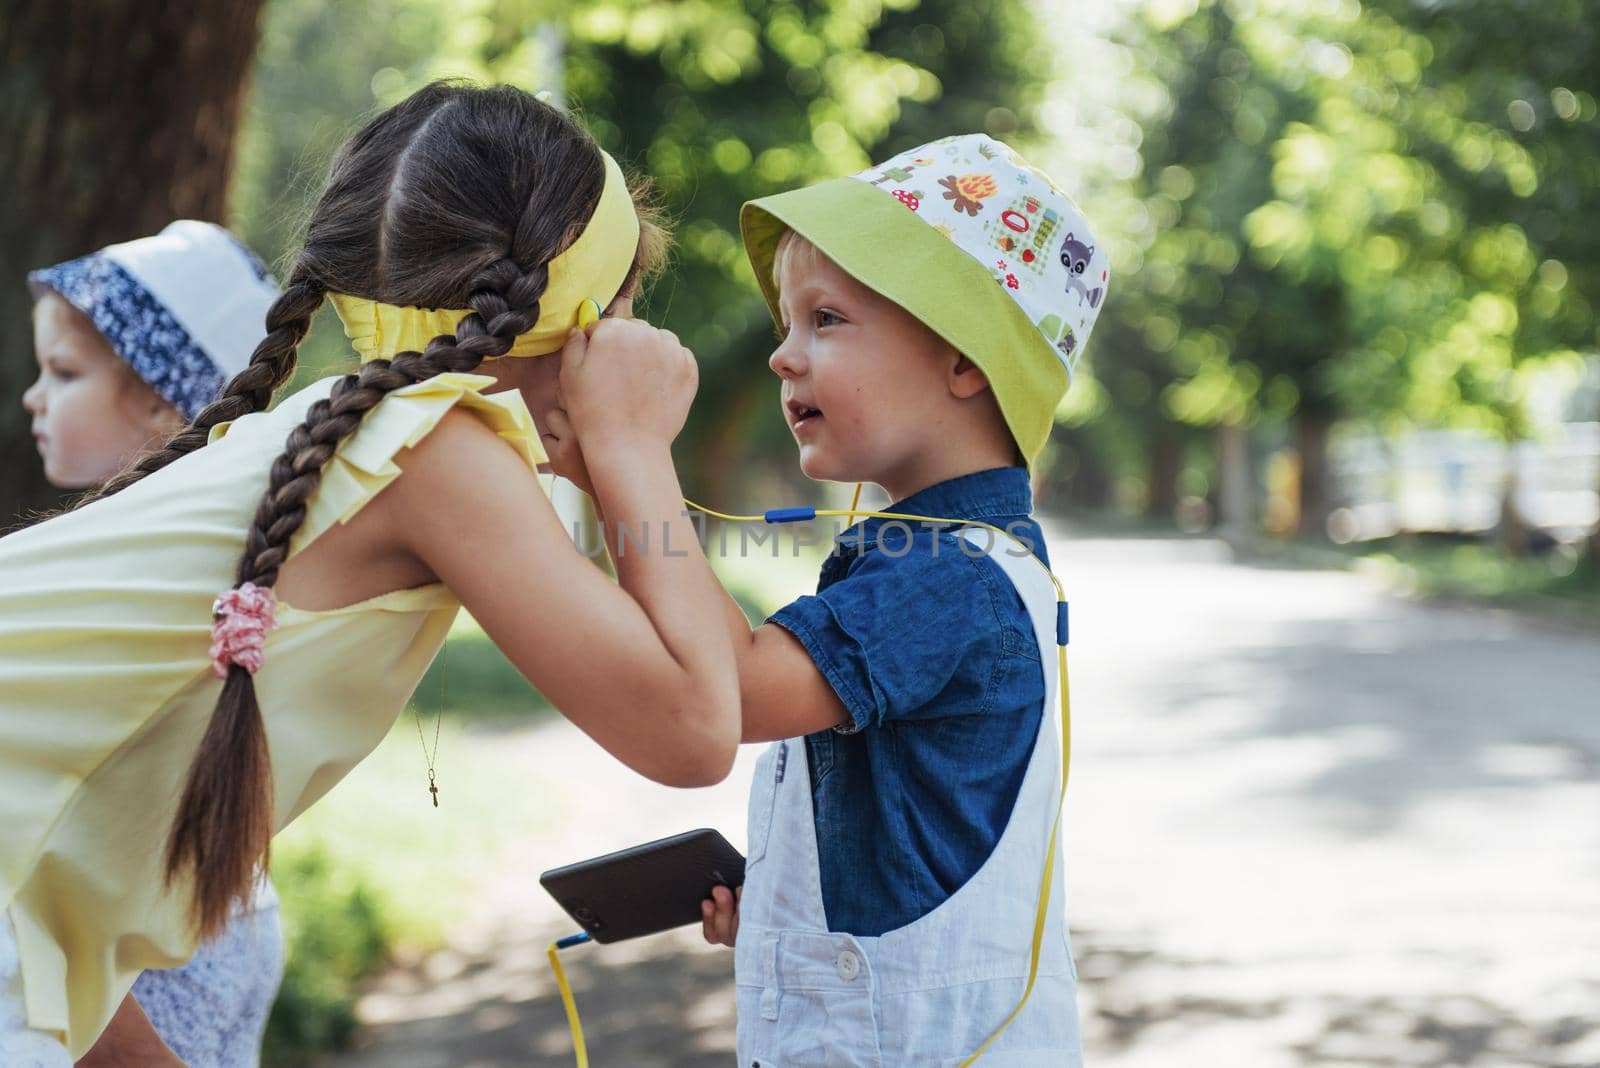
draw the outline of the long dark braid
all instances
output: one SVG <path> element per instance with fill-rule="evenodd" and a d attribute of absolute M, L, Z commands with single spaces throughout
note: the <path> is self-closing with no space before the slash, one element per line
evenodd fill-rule
<path fill-rule="evenodd" d="M 478 273 L 469 303 L 474 313 L 462 319 L 454 336 L 440 334 L 421 352 L 401 352 L 391 360 L 375 360 L 338 380 L 327 398 L 313 403 L 304 421 L 289 434 L 284 451 L 274 462 L 236 574 L 236 585 L 251 582 L 263 588 L 272 586 L 321 479 L 323 468 L 342 440 L 356 429 L 364 415 L 391 391 L 448 372 L 470 372 L 485 359 L 505 354 L 518 335 L 531 330 L 539 317 L 539 304 L 548 280 L 548 268 L 542 264 L 524 275 L 510 259 L 503 259 Z"/>
<path fill-rule="evenodd" d="M 280 358 L 270 336 L 221 400 L 205 410 L 192 428 L 201 440 L 175 438 L 161 453 L 203 445 L 202 419 L 219 421 L 266 407 L 272 388 L 293 370 L 293 352 L 324 292 L 342 292 L 403 306 L 470 308 L 453 335 L 436 336 L 422 349 L 371 362 L 336 382 L 327 397 L 312 404 L 270 467 L 268 483 L 246 536 L 234 583 L 272 588 L 321 481 L 324 466 L 344 440 L 389 392 L 443 373 L 472 371 L 486 358 L 502 355 L 539 320 L 550 260 L 579 233 L 600 198 L 605 169 L 594 141 L 563 114 L 512 88 L 474 89 L 437 83 L 373 120 L 342 152 L 312 219 L 289 293 L 275 305 L 268 327 L 288 345 Z M 185 786 L 164 857 L 168 883 L 194 872 L 193 917 L 202 938 L 224 927 L 234 900 L 246 893 L 267 853 L 272 829 L 272 780 L 265 731 L 252 674 L 237 664 L 230 667 Z"/>
<path fill-rule="evenodd" d="M 525 275 L 507 258 L 478 273 L 469 303 L 474 312 L 461 320 L 455 335 L 436 336 L 422 352 L 401 352 L 393 360 L 376 360 L 337 381 L 327 398 L 314 402 L 271 466 L 268 487 L 258 506 L 236 574 L 235 585 L 273 586 L 320 483 L 324 467 L 341 442 L 390 391 L 451 371 L 470 372 L 486 358 L 502 355 L 537 322 L 549 271 L 543 264 Z M 222 929 L 234 900 L 250 884 L 257 864 L 267 857 L 272 829 L 270 757 L 252 675 L 245 668 L 233 664 L 193 764 L 167 846 L 165 865 L 169 880 L 192 865 L 200 877 L 195 894 L 198 928 L 206 935 Z M 246 783 L 260 787 L 253 798 L 240 788 Z"/>

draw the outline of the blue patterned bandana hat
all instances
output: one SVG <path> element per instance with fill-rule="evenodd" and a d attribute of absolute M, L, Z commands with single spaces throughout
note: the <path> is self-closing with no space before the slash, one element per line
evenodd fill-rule
<path fill-rule="evenodd" d="M 227 230 L 207 222 L 179 219 L 156 235 L 116 245 L 27 275 L 35 299 L 52 290 L 77 307 L 139 376 L 190 420 L 220 395 L 227 382 L 245 367 L 265 331 L 265 314 L 280 293 L 265 265 Z"/>

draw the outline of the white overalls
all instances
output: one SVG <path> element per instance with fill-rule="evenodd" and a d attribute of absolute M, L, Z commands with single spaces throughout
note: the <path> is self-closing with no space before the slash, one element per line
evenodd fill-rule
<path fill-rule="evenodd" d="M 824 911 L 806 751 L 801 739 L 776 742 L 756 765 L 749 810 L 749 849 L 736 949 L 738 1020 L 737 1046 L 740 1068 L 851 1068 L 954 1067 L 979 1047 L 1016 1006 L 1026 983 L 1040 884 L 1052 823 L 1060 799 L 1059 684 L 1055 643 L 1057 602 L 1051 581 L 1036 561 L 996 548 L 990 555 L 1018 588 L 1034 625 L 1047 685 L 1038 737 L 1007 827 L 991 855 L 967 883 L 933 911 L 904 927 L 871 938 L 828 932 Z M 1082 1058 L 1076 1004 L 1076 978 L 1063 911 L 1061 857 L 1058 849 L 1037 979 L 1024 1011 L 978 1062 L 984 1066 L 1079 1068 Z M 989 541 L 987 533 L 963 532 L 976 547 Z"/>

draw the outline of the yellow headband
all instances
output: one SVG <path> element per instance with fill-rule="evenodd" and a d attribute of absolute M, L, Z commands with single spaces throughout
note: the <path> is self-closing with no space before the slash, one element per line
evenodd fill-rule
<path fill-rule="evenodd" d="M 580 306 L 590 298 L 605 306 L 617 295 L 634 262 L 639 236 L 639 221 L 621 169 L 604 150 L 605 183 L 598 205 L 581 234 L 566 250 L 549 262 L 549 282 L 540 303 L 541 315 L 531 331 L 518 336 L 505 356 L 537 356 L 559 351 L 571 329 L 579 325 Z M 347 294 L 329 293 L 329 297 L 361 362 L 390 358 L 402 351 L 421 351 L 434 336 L 455 333 L 458 324 L 471 310 L 427 309 L 389 305 Z"/>

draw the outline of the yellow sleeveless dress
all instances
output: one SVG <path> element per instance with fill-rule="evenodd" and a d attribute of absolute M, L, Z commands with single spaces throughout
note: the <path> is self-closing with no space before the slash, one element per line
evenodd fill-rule
<path fill-rule="evenodd" d="M 210 445 L 103 501 L 0 539 L 0 905 L 15 926 L 28 1024 L 60 1035 L 74 1058 L 86 1052 L 143 969 L 177 967 L 198 948 L 187 927 L 188 887 L 162 888 L 161 858 L 183 783 L 220 688 L 208 658 L 212 602 L 232 581 L 247 527 L 288 433 L 336 381 L 328 378 L 283 401 L 277 408 L 215 429 Z M 272 760 L 276 828 L 280 830 L 334 785 L 382 740 L 437 652 L 459 606 L 442 584 L 394 592 L 346 608 L 313 613 L 282 604 L 256 684 Z M 347 521 L 399 473 L 395 455 L 421 440 L 452 407 L 473 413 L 518 451 L 532 469 L 546 459 L 530 414 L 516 391 L 485 394 L 493 378 L 448 373 L 387 395 L 338 449 L 290 552 L 298 552 L 337 522 Z"/>

